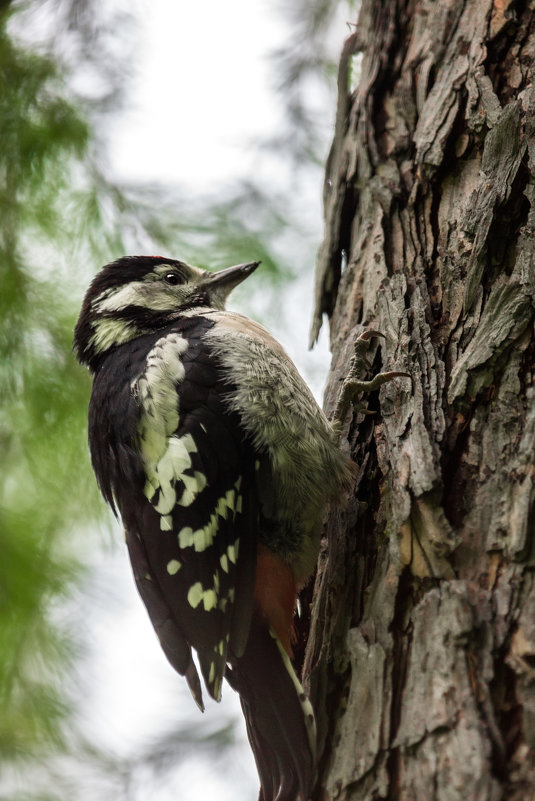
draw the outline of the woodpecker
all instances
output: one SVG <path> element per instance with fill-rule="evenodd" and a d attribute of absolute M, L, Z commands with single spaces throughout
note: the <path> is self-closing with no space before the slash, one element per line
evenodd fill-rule
<path fill-rule="evenodd" d="M 224 677 L 239 694 L 261 783 L 259 801 L 308 801 L 316 770 L 314 713 L 292 666 L 292 634 L 297 595 L 313 571 L 317 558 L 324 511 L 330 501 L 338 499 L 351 482 L 353 464 L 339 449 L 337 435 L 281 345 L 259 323 L 224 308 L 228 293 L 255 270 L 259 262 L 244 263 L 213 273 L 171 258 L 136 256 L 119 259 L 100 270 L 88 289 L 75 330 L 74 348 L 78 358 L 94 376 L 89 412 L 89 443 L 92 463 L 103 498 L 122 519 L 136 584 L 168 661 L 187 681 L 196 703 L 203 710 L 202 686 L 191 652 L 195 650 L 206 690 L 219 701 Z"/>

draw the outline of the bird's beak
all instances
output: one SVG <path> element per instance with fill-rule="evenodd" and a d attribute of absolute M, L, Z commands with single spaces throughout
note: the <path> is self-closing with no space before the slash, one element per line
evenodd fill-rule
<path fill-rule="evenodd" d="M 232 266 L 211 274 L 207 274 L 205 278 L 201 281 L 203 287 L 207 289 L 211 297 L 217 296 L 217 299 L 221 302 L 225 300 L 233 289 L 255 271 L 260 262 L 255 262 L 245 263 Z"/>
<path fill-rule="evenodd" d="M 257 269 L 260 262 L 256 261 L 232 266 L 211 274 L 203 280 L 203 284 L 212 287 L 228 287 L 228 293 Z"/>

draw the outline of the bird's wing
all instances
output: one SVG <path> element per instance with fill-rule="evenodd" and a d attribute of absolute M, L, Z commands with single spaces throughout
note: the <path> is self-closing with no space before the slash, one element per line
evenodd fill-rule
<path fill-rule="evenodd" d="M 249 630 L 255 575 L 257 516 L 254 450 L 246 440 L 237 414 L 229 412 L 223 405 L 228 386 L 222 386 L 220 369 L 202 337 L 203 326 L 198 323 L 185 332 L 172 331 L 157 341 L 148 354 L 143 371 L 132 386 L 139 414 L 136 437 L 145 475 L 144 491 L 120 499 L 120 509 L 127 531 L 127 541 L 137 585 L 167 656 L 178 671 L 186 675 L 193 693 L 201 706 L 200 687 L 191 656 L 191 646 L 197 650 L 204 680 L 210 694 L 219 700 L 227 659 L 243 654 Z"/>

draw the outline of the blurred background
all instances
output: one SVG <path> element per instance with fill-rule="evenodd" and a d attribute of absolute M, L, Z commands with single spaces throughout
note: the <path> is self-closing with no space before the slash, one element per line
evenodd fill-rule
<path fill-rule="evenodd" d="M 254 801 L 259 786 L 236 696 L 227 686 L 223 702 L 199 714 L 181 678 L 167 665 L 134 587 L 120 529 L 98 496 L 88 457 L 86 416 L 91 380 L 71 356 L 72 331 L 87 284 L 100 266 L 124 254 L 161 253 L 212 269 L 261 258 L 262 268 L 234 294 L 230 305 L 262 322 L 282 341 L 319 399 L 330 362 L 325 334 L 312 354 L 306 350 L 312 306 L 315 255 L 322 233 L 321 202 L 323 167 L 332 135 L 336 100 L 336 65 L 342 44 L 357 13 L 351 3 L 338 0 L 187 2 L 180 0 L 29 0 L 22 2 L 0 0 L 0 678 L 0 801 L 142 801 L 218 799 Z"/>

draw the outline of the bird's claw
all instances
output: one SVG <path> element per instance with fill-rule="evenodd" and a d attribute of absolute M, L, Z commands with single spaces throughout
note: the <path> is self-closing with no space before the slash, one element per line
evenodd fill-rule
<path fill-rule="evenodd" d="M 355 341 L 354 348 L 354 354 L 351 359 L 349 371 L 343 383 L 338 401 L 334 412 L 333 421 L 341 426 L 346 416 L 351 403 L 356 411 L 366 414 L 374 414 L 365 407 L 359 406 L 359 395 L 375 391 L 385 384 L 398 377 L 404 377 L 411 378 L 410 374 L 402 371 L 389 371 L 375 375 L 372 379 L 366 380 L 362 378 L 371 368 L 370 361 L 365 357 L 373 338 L 379 337 L 386 338 L 381 332 L 371 329 L 363 332 Z"/>

